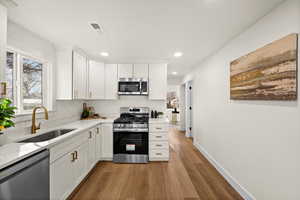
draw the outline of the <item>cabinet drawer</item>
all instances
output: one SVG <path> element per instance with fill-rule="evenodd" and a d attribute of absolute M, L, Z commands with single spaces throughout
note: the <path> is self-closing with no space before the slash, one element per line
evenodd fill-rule
<path fill-rule="evenodd" d="M 166 141 L 168 140 L 168 136 L 167 133 L 150 133 L 149 136 L 149 140 L 152 141 L 158 141 L 156 140 L 161 141 L 166 140 Z"/>
<path fill-rule="evenodd" d="M 169 150 L 167 149 L 154 149 L 150 151 L 149 154 L 150 161 L 153 160 L 168 160 L 169 158 Z"/>
<path fill-rule="evenodd" d="M 87 140 L 88 136 L 87 132 L 83 133 L 80 133 L 72 138 L 68 139 L 65 141 L 55 146 L 50 148 L 50 163 L 52 163 L 52 162 L 73 150 L 73 149 L 83 143 Z"/>
<path fill-rule="evenodd" d="M 155 149 L 168 149 L 169 147 L 169 143 L 166 141 L 151 141 L 150 140 L 149 145 L 150 150 Z"/>
<path fill-rule="evenodd" d="M 150 124 L 149 127 L 150 132 L 167 132 L 168 130 L 168 125 L 164 123 L 153 123 L 155 124 Z"/>

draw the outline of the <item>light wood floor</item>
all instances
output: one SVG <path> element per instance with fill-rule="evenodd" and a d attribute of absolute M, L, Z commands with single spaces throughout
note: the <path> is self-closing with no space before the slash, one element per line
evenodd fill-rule
<path fill-rule="evenodd" d="M 93 172 L 74 194 L 71 199 L 74 200 L 161 200 L 238 200 L 242 199 L 205 158 L 201 153 L 194 148 L 190 139 L 185 138 L 183 133 L 173 129 L 169 130 L 170 146 L 170 162 L 152 162 L 148 164 L 115 164 L 111 162 L 102 162 L 98 164 Z"/>

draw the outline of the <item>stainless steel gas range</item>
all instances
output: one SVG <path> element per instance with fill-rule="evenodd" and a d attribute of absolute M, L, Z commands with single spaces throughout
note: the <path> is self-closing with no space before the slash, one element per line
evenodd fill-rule
<path fill-rule="evenodd" d="M 113 128 L 113 161 L 119 163 L 147 163 L 149 159 L 148 153 L 149 145 L 148 137 L 149 131 L 149 108 L 145 107 L 137 107 L 133 108 L 127 107 L 122 107 L 120 110 L 120 117 L 114 121 Z"/>

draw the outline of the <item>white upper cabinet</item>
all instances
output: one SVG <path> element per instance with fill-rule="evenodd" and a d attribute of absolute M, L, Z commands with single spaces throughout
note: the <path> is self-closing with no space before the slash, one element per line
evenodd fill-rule
<path fill-rule="evenodd" d="M 87 60 L 86 56 L 75 51 L 73 51 L 73 95 L 74 99 L 86 99 L 87 97 Z"/>
<path fill-rule="evenodd" d="M 118 99 L 118 65 L 116 64 L 106 64 L 105 67 L 105 99 L 112 100 Z"/>
<path fill-rule="evenodd" d="M 118 77 L 121 78 L 132 78 L 133 74 L 133 64 L 118 64 Z"/>
<path fill-rule="evenodd" d="M 165 100 L 167 95 L 167 64 L 149 64 L 149 99 L 154 100 Z"/>
<path fill-rule="evenodd" d="M 88 83 L 89 88 L 88 95 L 88 99 L 105 99 L 105 67 L 104 63 L 94 61 L 90 60 L 89 62 L 88 73 L 89 74 L 88 79 Z"/>
<path fill-rule="evenodd" d="M 59 100 L 72 100 L 73 98 L 73 82 L 72 84 L 73 78 L 73 72 L 72 61 L 73 63 L 72 49 L 59 49 L 56 54 L 57 58 L 57 62 L 56 79 L 57 83 L 56 84 L 56 98 Z"/>
<path fill-rule="evenodd" d="M 148 77 L 148 64 L 134 64 L 133 71 L 133 77 L 135 78 L 139 78 L 148 79 L 149 75 Z"/>

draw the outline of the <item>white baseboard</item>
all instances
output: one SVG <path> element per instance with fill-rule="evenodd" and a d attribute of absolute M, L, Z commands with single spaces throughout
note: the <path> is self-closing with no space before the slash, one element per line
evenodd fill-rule
<path fill-rule="evenodd" d="M 206 158 L 217 170 L 227 181 L 245 200 L 256 200 L 256 198 L 241 185 L 240 185 L 234 177 L 215 160 L 202 146 L 194 141 L 194 145 Z"/>
<path fill-rule="evenodd" d="M 112 161 L 113 159 L 114 158 L 108 157 L 101 157 L 100 161 Z"/>

